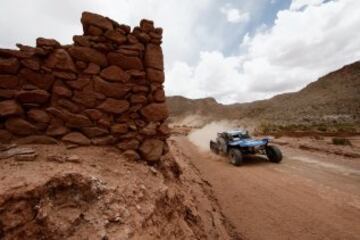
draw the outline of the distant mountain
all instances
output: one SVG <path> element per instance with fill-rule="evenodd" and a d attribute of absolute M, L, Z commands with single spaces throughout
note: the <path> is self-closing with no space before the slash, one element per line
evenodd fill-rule
<path fill-rule="evenodd" d="M 197 99 L 193 100 L 178 96 L 168 97 L 167 102 L 170 110 L 171 120 L 176 121 L 183 118 L 191 116 L 201 116 L 209 120 L 219 120 L 224 119 L 254 121 L 261 122 L 265 121 L 280 124 L 286 124 L 290 123 L 295 124 L 309 123 L 344 122 L 356 122 L 360 121 L 360 61 L 358 61 L 326 75 L 316 81 L 311 83 L 301 90 L 297 92 L 278 95 L 270 99 L 248 103 L 244 103 L 225 105 L 218 103 L 213 98 Z"/>

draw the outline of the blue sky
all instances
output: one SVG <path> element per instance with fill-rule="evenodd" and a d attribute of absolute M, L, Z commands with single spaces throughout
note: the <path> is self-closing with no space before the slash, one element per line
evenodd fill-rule
<path fill-rule="evenodd" d="M 214 97 L 220 102 L 225 103 L 244 102 L 267 98 L 285 92 L 298 90 L 325 74 L 360 59 L 360 33 L 358 29 L 360 25 L 360 0 L 231 0 L 224 1 L 216 0 L 94 0 L 1 0 L 0 5 L 0 29 L 1 27 L 0 47 L 14 47 L 16 42 L 32 45 L 39 36 L 57 39 L 64 44 L 71 43 L 73 35 L 82 34 L 80 19 L 82 11 L 92 11 L 109 17 L 121 23 L 137 26 L 141 18 L 153 19 L 156 25 L 164 28 L 163 50 L 165 55 L 166 79 L 165 87 L 167 95 L 181 95 L 191 98 Z"/>

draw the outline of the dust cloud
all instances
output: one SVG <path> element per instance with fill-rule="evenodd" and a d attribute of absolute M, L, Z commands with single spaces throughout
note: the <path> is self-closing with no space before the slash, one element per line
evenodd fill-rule
<path fill-rule="evenodd" d="M 215 140 L 216 136 L 217 133 L 220 132 L 231 129 L 236 127 L 236 125 L 234 122 L 224 121 L 220 121 L 216 122 L 212 122 L 199 129 L 192 131 L 188 136 L 189 140 L 197 146 L 198 146 L 201 151 L 208 151 L 209 149 L 209 144 L 210 140 Z"/>

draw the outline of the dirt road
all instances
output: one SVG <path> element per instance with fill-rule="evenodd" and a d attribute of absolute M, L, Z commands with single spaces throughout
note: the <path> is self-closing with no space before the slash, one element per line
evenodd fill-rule
<path fill-rule="evenodd" d="M 172 137 L 171 144 L 176 157 L 184 156 L 199 170 L 203 179 L 209 182 L 226 218 L 233 224 L 237 232 L 242 239 L 256 240 L 261 239 L 293 239 L 360 239 L 360 159 L 349 159 L 286 147 L 281 147 L 285 157 L 281 164 L 269 163 L 266 159 L 259 157 L 246 160 L 244 166 L 234 167 L 227 163 L 226 159 L 207 152 L 202 152 L 184 136 Z"/>

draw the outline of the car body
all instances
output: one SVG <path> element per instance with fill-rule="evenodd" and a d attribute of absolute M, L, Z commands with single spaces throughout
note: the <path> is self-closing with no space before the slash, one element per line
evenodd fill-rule
<path fill-rule="evenodd" d="M 238 166 L 243 162 L 243 155 L 259 154 L 266 155 L 270 161 L 279 163 L 282 159 L 282 154 L 280 150 L 275 146 L 269 144 L 271 139 L 267 137 L 260 139 L 255 139 L 251 138 L 248 131 L 243 129 L 237 129 L 218 133 L 217 136 L 216 141 L 210 141 L 210 149 L 215 153 L 229 156 L 231 163 Z"/>

